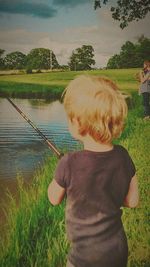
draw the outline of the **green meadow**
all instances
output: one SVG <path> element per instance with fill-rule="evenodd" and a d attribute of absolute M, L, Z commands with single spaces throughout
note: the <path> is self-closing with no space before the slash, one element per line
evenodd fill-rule
<path fill-rule="evenodd" d="M 133 91 L 137 90 L 138 84 L 136 79 L 136 75 L 139 71 L 139 69 L 123 69 L 119 70 L 101 70 L 70 72 L 72 71 L 60 72 L 56 72 L 28 74 L 6 75 L 0 75 L 0 96 L 8 97 L 41 98 L 52 98 L 54 99 L 60 97 L 64 88 L 65 88 L 69 81 L 73 79 L 76 76 L 81 74 L 98 75 L 110 78 L 117 83 L 121 90 L 127 93 L 133 92 Z"/>
<path fill-rule="evenodd" d="M 38 171 L 28 189 L 24 187 L 22 178 L 18 176 L 18 187 L 19 201 L 14 198 L 9 192 L 8 194 L 10 206 L 4 207 L 7 218 L 7 222 L 0 246 L 0 267 L 65 267 L 67 253 L 69 246 L 65 232 L 64 212 L 65 206 L 65 201 L 60 206 L 54 207 L 49 203 L 47 196 L 47 187 L 53 177 L 54 172 L 58 159 L 55 156 L 45 159 L 45 167 Z M 93 74 L 106 76 L 114 80 L 124 92 L 132 94 L 132 98 L 133 104 L 129 111 L 125 129 L 121 137 L 115 142 L 120 144 L 127 148 L 135 164 L 139 183 L 140 198 L 140 202 L 138 207 L 134 209 L 123 208 L 123 220 L 129 244 L 129 254 L 128 267 L 150 267 L 150 262 L 149 245 L 150 241 L 149 236 L 150 231 L 148 218 L 149 210 L 149 197 L 148 193 L 150 185 L 150 166 L 149 162 L 150 140 L 149 136 L 150 130 L 150 121 L 145 121 L 141 118 L 143 114 L 141 97 L 136 92 L 138 84 L 135 78 L 137 71 L 135 68 L 130 70 L 113 70 L 93 71 L 89 74 Z M 24 84 L 35 84 L 39 82 L 39 91 L 41 84 L 45 88 L 46 82 L 49 90 L 51 85 L 61 84 L 62 88 L 74 77 L 80 72 L 64 72 L 62 73 L 40 74 L 11 76 L 0 76 L 0 87 L 5 82 L 7 86 L 4 88 L 8 93 L 12 93 L 11 88 L 9 90 L 8 82 L 16 84 Z"/>

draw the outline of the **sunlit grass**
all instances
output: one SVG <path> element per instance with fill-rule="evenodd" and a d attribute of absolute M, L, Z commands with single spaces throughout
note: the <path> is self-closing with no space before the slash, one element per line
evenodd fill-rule
<path fill-rule="evenodd" d="M 43 73 L 35 74 L 9 75 L 4 75 L 0 76 L 0 96 L 25 97 L 38 97 L 42 98 L 47 97 L 59 97 L 68 83 L 76 76 L 83 74 L 96 75 L 104 76 L 109 78 L 113 80 L 117 83 L 121 90 L 128 93 L 138 90 L 138 83 L 136 79 L 136 75 L 139 71 L 139 69 L 124 69 L 120 70 L 101 70 L 70 72 L 72 71 L 60 72 Z"/>

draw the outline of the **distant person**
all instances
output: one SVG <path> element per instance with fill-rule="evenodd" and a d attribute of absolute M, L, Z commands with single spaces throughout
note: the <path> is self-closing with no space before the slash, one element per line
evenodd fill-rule
<path fill-rule="evenodd" d="M 140 73 L 140 80 L 141 84 L 140 85 L 140 94 L 142 94 L 143 99 L 144 115 L 144 119 L 150 119 L 150 61 L 145 61 L 144 63 L 144 67 L 142 71 Z"/>
<path fill-rule="evenodd" d="M 138 202 L 138 187 L 134 164 L 126 149 L 119 145 L 113 145 L 111 141 L 121 135 L 124 125 L 124 120 L 127 114 L 127 106 L 124 98 L 118 90 L 113 82 L 107 79 L 90 76 L 80 76 L 71 82 L 65 91 L 64 104 L 68 119 L 68 123 L 70 132 L 74 138 L 79 140 L 84 144 L 84 149 L 79 151 L 71 152 L 62 157 L 59 162 L 55 172 L 55 176 L 48 189 L 48 195 L 50 202 L 54 205 L 60 204 L 66 195 L 66 226 L 68 238 L 71 245 L 71 249 L 68 258 L 67 267 L 127 267 L 128 249 L 126 237 L 121 219 L 122 212 L 121 207 L 124 206 L 133 208 L 137 206 Z"/>

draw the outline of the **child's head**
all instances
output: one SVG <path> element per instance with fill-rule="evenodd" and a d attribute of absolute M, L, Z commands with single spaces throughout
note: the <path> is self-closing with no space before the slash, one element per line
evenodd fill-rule
<path fill-rule="evenodd" d="M 149 69 L 150 67 L 150 61 L 146 60 L 148 61 L 144 61 L 144 69 Z"/>
<path fill-rule="evenodd" d="M 123 96 L 118 90 L 116 85 L 111 81 L 105 78 L 98 77 L 94 76 L 88 76 L 80 76 L 71 81 L 66 89 L 64 99 L 64 103 L 65 109 L 69 119 L 72 123 L 77 120 L 78 124 L 78 129 L 79 135 L 83 137 L 87 135 L 91 136 L 96 142 L 104 143 L 108 143 L 112 141 L 112 139 L 117 138 L 121 133 L 123 129 L 124 124 L 124 120 L 127 114 L 127 106 Z"/>

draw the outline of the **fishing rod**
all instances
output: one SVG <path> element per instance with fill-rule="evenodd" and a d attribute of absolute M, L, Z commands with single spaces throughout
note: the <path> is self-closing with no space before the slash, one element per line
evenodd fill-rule
<path fill-rule="evenodd" d="M 20 114 L 32 127 L 42 138 L 51 150 L 56 154 L 58 158 L 61 158 L 63 154 L 60 152 L 58 150 L 54 144 L 50 141 L 48 139 L 34 124 L 20 109 L 16 106 L 10 98 L 6 98 L 12 105 Z"/>

